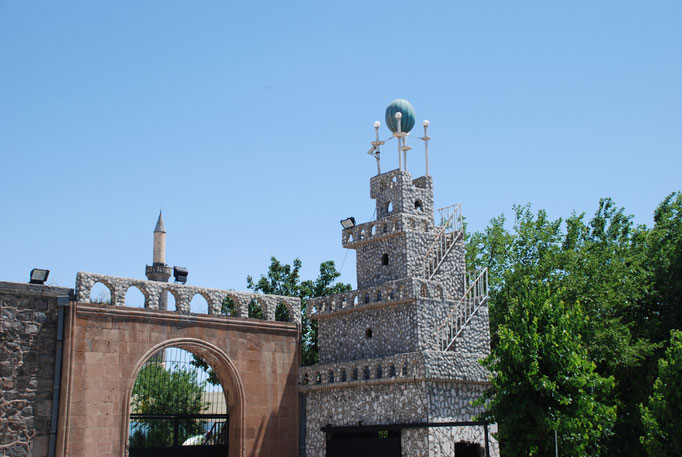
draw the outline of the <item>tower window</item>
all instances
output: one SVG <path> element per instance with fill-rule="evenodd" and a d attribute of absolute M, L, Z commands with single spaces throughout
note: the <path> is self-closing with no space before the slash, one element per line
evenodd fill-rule
<path fill-rule="evenodd" d="M 367 328 L 365 333 L 365 337 L 368 338 L 372 338 L 373 334 L 372 330 L 371 328 Z"/>
<path fill-rule="evenodd" d="M 391 213 L 393 211 L 393 207 L 392 202 L 388 201 L 386 205 L 386 211 L 387 213 Z"/>
<path fill-rule="evenodd" d="M 414 204 L 416 210 L 421 212 L 423 209 L 422 202 L 420 200 L 416 200 Z"/>
<path fill-rule="evenodd" d="M 385 253 L 382 255 L 381 262 L 382 260 L 382 265 L 388 265 L 389 261 L 388 255 L 389 254 Z"/>

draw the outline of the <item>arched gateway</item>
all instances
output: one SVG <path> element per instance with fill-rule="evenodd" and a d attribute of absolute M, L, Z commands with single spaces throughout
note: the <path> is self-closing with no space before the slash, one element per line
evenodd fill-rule
<path fill-rule="evenodd" d="M 191 338 L 179 338 L 156 345 L 143 356 L 142 363 L 137 365 L 137 372 L 133 385 L 129 386 L 128 421 L 123 430 L 122 441 L 128 444 L 129 457 L 149 457 L 173 455 L 177 457 L 200 455 L 204 457 L 226 456 L 230 442 L 243 442 L 244 394 L 242 382 L 236 367 L 227 354 L 219 348 L 205 341 Z"/>
<path fill-rule="evenodd" d="M 164 311 L 149 305 L 144 309 L 90 302 L 90 288 L 95 281 L 106 282 L 116 291 L 125 291 L 132 281 L 149 291 L 150 302 L 157 302 L 153 294 L 159 295 L 158 282 L 134 280 L 79 273 L 76 288 L 76 300 L 67 307 L 64 330 L 64 355 L 60 403 L 60 424 L 57 439 L 57 456 L 79 456 L 122 457 L 127 455 L 130 432 L 131 398 L 136 380 L 145 363 L 154 358 L 163 361 L 157 354 L 162 351 L 169 355 L 171 348 L 179 348 L 195 354 L 212 368 L 224 390 L 229 422 L 227 455 L 231 457 L 296 455 L 298 451 L 298 398 L 296 382 L 299 359 L 300 305 L 295 298 L 208 289 L 201 290 L 212 298 L 209 314 L 193 314 L 184 306 L 179 306 L 179 311 Z M 230 298 L 236 303 L 240 317 L 246 314 L 245 304 L 254 298 L 263 304 L 263 319 L 226 316 L 214 303 L 222 296 Z M 176 284 L 166 284 L 170 291 L 187 300 L 200 288 Z M 275 310 L 280 303 L 287 304 L 290 322 L 275 321 Z M 121 294 L 114 293 L 114 304 Z"/>

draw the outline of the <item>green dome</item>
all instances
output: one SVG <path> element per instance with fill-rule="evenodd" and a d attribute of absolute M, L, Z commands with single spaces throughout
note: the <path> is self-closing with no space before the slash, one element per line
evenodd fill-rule
<path fill-rule="evenodd" d="M 403 99 L 396 99 L 390 103 L 386 110 L 385 117 L 387 127 L 395 134 L 398 130 L 397 120 L 395 117 L 396 112 L 401 112 L 402 116 L 401 123 L 401 132 L 410 132 L 414 126 L 416 117 L 414 109 L 408 101 Z"/>

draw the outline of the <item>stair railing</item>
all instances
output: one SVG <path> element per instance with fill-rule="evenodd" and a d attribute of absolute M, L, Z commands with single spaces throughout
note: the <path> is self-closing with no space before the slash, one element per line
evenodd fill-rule
<path fill-rule="evenodd" d="M 462 219 L 461 204 L 455 204 L 439 209 L 440 219 L 439 232 L 423 258 L 422 262 L 423 268 L 423 277 L 427 279 L 432 279 L 441 265 L 443 261 L 454 245 L 458 238 L 462 236 L 463 221 Z"/>
<path fill-rule="evenodd" d="M 478 309 L 488 298 L 488 271 L 486 267 L 482 271 L 473 273 L 465 273 L 465 278 L 469 284 L 463 296 L 458 301 L 443 322 L 436 331 L 438 350 L 443 351 L 447 351 L 452 345 L 463 329 L 469 322 Z"/>

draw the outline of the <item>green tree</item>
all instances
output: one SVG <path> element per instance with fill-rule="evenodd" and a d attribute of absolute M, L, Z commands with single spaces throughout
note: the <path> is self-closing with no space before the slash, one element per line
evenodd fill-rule
<path fill-rule="evenodd" d="M 148 363 L 140 370 L 132 391 L 132 412 L 142 414 L 198 414 L 209 405 L 200 399 L 206 383 L 198 381 L 197 371 L 178 368 L 168 370 L 160 363 Z M 173 445 L 173 429 L 174 425 L 172 420 L 159 420 L 143 419 L 137 422 L 144 426 L 132 429 L 130 437 L 130 446 L 149 446 L 167 447 Z M 179 423 L 179 433 L 178 440 L 180 444 L 192 436 L 203 433 L 202 424 L 191 419 L 181 419 Z"/>
<path fill-rule="evenodd" d="M 584 318 L 590 323 L 580 328 L 581 344 L 587 352 L 588 359 L 596 364 L 596 371 L 606 378 L 613 376 L 616 385 L 610 397 L 604 398 L 609 404 L 618 406 L 619 412 L 613 436 L 604 442 L 595 444 L 608 456 L 640 456 L 643 452 L 637 438 L 642 433 L 637 406 L 646 398 L 648 379 L 639 373 L 645 372 L 655 346 L 641 333 L 642 299 L 647 293 L 646 243 L 648 230 L 632 225 L 632 217 L 628 216 L 609 199 L 602 199 L 594 216 L 586 222 L 584 214 L 572 214 L 565 222 L 561 219 L 551 220 L 543 210 L 533 213 L 529 205 L 514 207 L 514 223 L 511 232 L 506 229 L 504 216 L 493 219 L 485 231 L 473 234 L 468 243 L 467 260 L 470 265 L 489 268 L 491 290 L 490 297 L 490 316 L 493 347 L 497 345 L 499 336 L 498 327 L 507 319 L 510 304 L 524 293 L 527 280 L 549 284 L 557 297 L 570 307 L 579 302 Z"/>
<path fill-rule="evenodd" d="M 301 345 L 302 365 L 311 365 L 317 363 L 318 359 L 317 330 L 317 321 L 310 319 L 310 315 L 313 310 L 309 308 L 309 300 L 313 298 L 336 294 L 352 290 L 351 285 L 336 282 L 341 275 L 336 269 L 333 261 L 326 261 L 320 264 L 319 273 L 316 279 L 301 281 L 300 274 L 302 263 L 298 258 L 294 260 L 292 265 L 281 263 L 276 257 L 272 257 L 267 273 L 255 281 L 251 275 L 247 276 L 247 285 L 249 289 L 267 294 L 272 294 L 299 297 L 301 301 L 302 326 Z"/>
<path fill-rule="evenodd" d="M 601 400 L 613 388 L 613 379 L 600 376 L 582 344 L 580 336 L 584 319 L 578 304 L 567 306 L 558 298 L 562 292 L 554 293 L 549 285 L 536 281 L 526 280 L 516 296 L 509 300 L 503 322 L 498 327 L 498 343 L 483 363 L 492 372 L 491 387 L 478 402 L 487 406 L 486 418 L 499 421 L 498 436 L 505 456 L 552 456 L 554 448 L 554 429 L 558 432 L 561 454 L 573 456 L 599 455 L 596 444 L 610 428 L 615 418 L 615 407 L 608 405 Z"/>
<path fill-rule="evenodd" d="M 676 192 L 667 196 L 654 212 L 654 226 L 646 238 L 646 258 L 648 275 L 647 282 L 651 284 L 644 302 L 641 312 L 637 317 L 648 337 L 657 342 L 663 342 L 672 329 L 682 329 L 682 193 Z M 659 353 L 657 358 L 661 357 L 663 353 Z"/>
<path fill-rule="evenodd" d="M 639 406 L 645 434 L 640 438 L 649 457 L 674 457 L 679 456 L 682 448 L 682 331 L 673 330 L 671 334 L 670 342 L 664 357 L 658 361 L 658 377 L 655 381 L 652 394 L 648 399 L 647 404 Z"/>
<path fill-rule="evenodd" d="M 291 265 L 282 263 L 273 256 L 266 274 L 260 276 L 256 282 L 251 275 L 247 276 L 247 287 L 251 290 L 269 294 L 297 297 L 301 299 L 301 313 L 302 317 L 301 336 L 301 364 L 306 365 L 312 365 L 318 362 L 317 321 L 310 319 L 310 315 L 314 310 L 310 309 L 309 304 L 310 299 L 344 292 L 352 290 L 352 285 L 336 282 L 341 273 L 336 270 L 334 261 L 326 261 L 320 264 L 319 273 L 316 279 L 301 281 L 300 274 L 302 263 L 300 259 L 296 258 Z M 212 369 L 202 360 L 196 357 L 191 363 L 196 366 L 205 369 L 209 373 L 208 382 L 214 385 L 218 385 L 219 381 Z M 237 315 L 236 303 L 227 296 L 222 303 L 222 314 L 233 316 Z M 280 304 L 276 309 L 275 320 L 289 321 L 288 311 L 285 306 Z M 262 309 L 251 301 L 249 305 L 249 317 L 262 319 Z"/>

